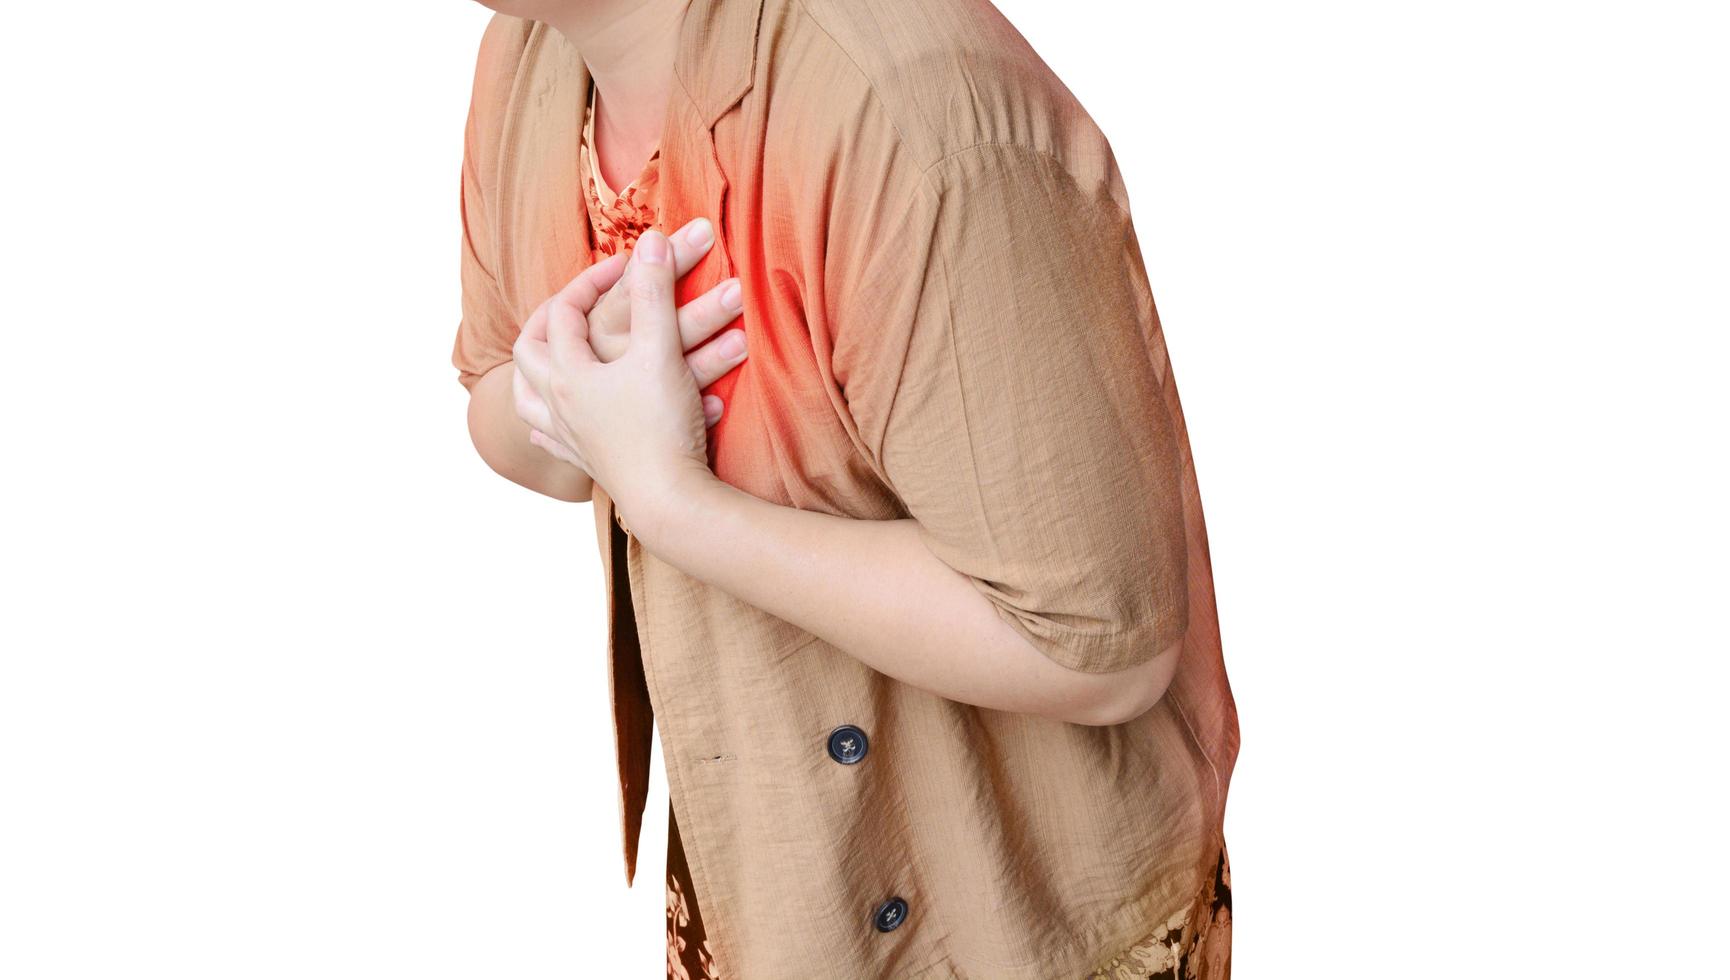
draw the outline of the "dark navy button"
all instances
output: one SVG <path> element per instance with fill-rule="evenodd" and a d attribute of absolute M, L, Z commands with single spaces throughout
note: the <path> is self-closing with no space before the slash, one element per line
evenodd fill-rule
<path fill-rule="evenodd" d="M 907 916 L 908 908 L 907 902 L 899 897 L 892 897 L 878 906 L 873 915 L 873 925 L 879 932 L 889 932 L 900 926 Z"/>
<path fill-rule="evenodd" d="M 827 745 L 828 752 L 835 761 L 844 764 L 853 764 L 859 762 L 867 752 L 868 742 L 864 731 L 853 725 L 840 725 L 829 734 Z"/>

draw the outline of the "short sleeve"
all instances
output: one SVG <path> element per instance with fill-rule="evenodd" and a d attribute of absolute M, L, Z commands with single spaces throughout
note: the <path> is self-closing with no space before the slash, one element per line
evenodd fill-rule
<path fill-rule="evenodd" d="M 463 387 L 470 388 L 489 370 L 510 360 L 519 326 L 504 299 L 496 274 L 496 224 L 489 204 L 497 192 L 488 177 L 495 173 L 504 94 L 509 92 L 510 75 L 506 67 L 512 63 L 498 43 L 505 21 L 496 16 L 481 45 L 465 129 L 461 179 L 458 203 L 462 229 L 460 262 L 461 316 L 451 358 Z"/>
<path fill-rule="evenodd" d="M 1187 626 L 1186 547 L 1178 434 L 1163 397 L 1164 364 L 1155 357 L 1157 322 L 1130 219 L 1102 179 L 1084 187 L 1051 156 L 1023 147 L 991 144 L 960 151 L 928 169 L 900 216 L 863 224 L 886 235 L 849 283 L 833 282 L 836 368 L 859 437 L 937 557 L 968 577 L 1008 623 L 1052 661 L 1079 671 L 1106 672 L 1146 662 L 1182 638 Z"/>

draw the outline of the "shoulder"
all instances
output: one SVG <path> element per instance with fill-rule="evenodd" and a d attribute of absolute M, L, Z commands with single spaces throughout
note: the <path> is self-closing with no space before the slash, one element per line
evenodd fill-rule
<path fill-rule="evenodd" d="M 475 63 L 471 103 L 475 108 L 490 110 L 502 107 L 508 98 L 537 28 L 536 22 L 494 13 L 482 32 Z"/>
<path fill-rule="evenodd" d="M 898 168 L 917 172 L 926 186 L 940 190 L 947 181 L 961 179 L 986 156 L 990 165 L 1059 173 L 1083 185 L 1106 190 L 1126 206 L 1108 141 L 1082 105 L 1014 26 L 987 0 L 765 0 L 764 18 L 775 18 L 777 30 L 760 33 L 764 53 L 787 70 L 769 76 L 786 80 L 771 96 L 792 101 L 808 149 L 813 139 L 845 151 L 844 158 L 881 171 L 884 159 L 892 155 Z M 895 151 L 858 152 L 872 142 L 893 142 Z"/>
<path fill-rule="evenodd" d="M 475 61 L 469 112 L 470 139 L 496 140 L 508 110 L 514 89 L 536 49 L 544 44 L 544 24 L 495 13 L 482 32 Z"/>
<path fill-rule="evenodd" d="M 532 80 L 547 57 L 553 32 L 543 23 L 495 13 L 487 23 L 480 37 L 474 65 L 472 86 L 465 131 L 465 157 L 474 171 L 484 194 L 496 184 L 513 113 L 525 80 Z"/>

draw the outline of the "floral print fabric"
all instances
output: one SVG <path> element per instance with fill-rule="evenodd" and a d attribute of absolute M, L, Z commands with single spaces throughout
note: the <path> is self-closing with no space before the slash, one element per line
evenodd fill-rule
<path fill-rule="evenodd" d="M 593 257 L 597 260 L 632 247 L 641 233 L 655 224 L 659 150 L 655 150 L 641 172 L 628 186 L 615 193 L 602 177 L 594 147 L 594 90 L 591 84 L 585 114 L 579 160 L 593 240 Z M 719 980 L 698 910 L 688 869 L 669 802 L 666 895 L 666 964 L 668 980 Z"/>
<path fill-rule="evenodd" d="M 638 176 L 624 189 L 614 193 L 602 177 L 594 148 L 594 90 L 591 84 L 582 133 L 583 180 L 594 243 L 594 256 L 598 259 L 632 247 L 641 232 L 653 226 L 656 218 L 655 195 L 658 182 L 660 149 L 656 148 Z"/>
<path fill-rule="evenodd" d="M 720 980 L 692 894 L 689 873 L 670 804 L 669 804 L 667 867 L 667 980 Z"/>
<path fill-rule="evenodd" d="M 1085 980 L 1230 980 L 1232 913 L 1229 858 L 1222 840 L 1215 872 L 1189 907 L 1158 926 L 1148 937 L 1100 964 Z"/>

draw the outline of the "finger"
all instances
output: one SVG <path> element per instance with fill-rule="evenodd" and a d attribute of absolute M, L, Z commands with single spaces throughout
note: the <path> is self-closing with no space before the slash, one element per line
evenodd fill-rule
<path fill-rule="evenodd" d="M 607 311 L 607 307 L 615 305 L 606 302 L 628 262 L 628 253 L 615 253 L 590 266 L 552 298 L 576 306 L 584 313 L 591 339 L 591 347 L 597 334 L 622 333 L 628 329 L 628 314 L 624 317 L 613 317 Z M 611 327 L 605 326 L 609 320 L 621 320 Z M 544 320 L 541 329 L 544 336 Z"/>
<path fill-rule="evenodd" d="M 723 401 L 718 396 L 708 395 L 703 397 L 702 404 L 706 427 L 712 427 L 719 422 L 724 410 Z"/>
<path fill-rule="evenodd" d="M 709 251 L 715 241 L 712 224 L 707 217 L 698 217 L 689 221 L 669 237 L 674 257 L 675 278 L 683 276 Z"/>
<path fill-rule="evenodd" d="M 668 237 L 673 249 L 675 278 L 681 277 L 691 270 L 711 248 L 715 241 L 712 222 L 704 217 L 697 217 L 688 222 Z M 628 293 L 634 260 L 628 260 L 615 284 L 602 290 L 602 296 L 593 309 L 604 314 L 589 316 L 591 331 L 595 333 L 608 332 L 625 333 L 628 329 L 628 303 L 618 303 L 613 296 L 614 291 Z M 621 253 L 629 257 L 635 253 Z"/>
<path fill-rule="evenodd" d="M 555 439 L 546 435 L 544 431 L 538 429 L 531 429 L 529 441 L 534 445 L 556 458 L 586 471 L 586 467 L 578 456 L 562 443 Z"/>
<path fill-rule="evenodd" d="M 612 288 L 605 293 L 586 316 L 592 342 L 596 338 L 624 337 L 629 331 L 629 306 L 628 299 L 629 279 L 628 268 L 626 275 Z"/>
<path fill-rule="evenodd" d="M 535 338 L 525 329 L 513 344 L 512 355 L 515 367 L 538 392 L 545 392 L 550 373 L 549 346 L 546 340 Z M 542 320 L 543 326 L 540 332 L 544 335 L 546 318 L 543 314 Z"/>
<path fill-rule="evenodd" d="M 742 310 L 742 288 L 737 277 L 725 280 L 698 297 L 681 306 L 678 313 L 682 349 L 689 350 L 738 317 Z"/>
<path fill-rule="evenodd" d="M 588 342 L 587 326 L 584 314 L 571 304 L 561 302 L 551 304 L 548 311 L 547 344 L 549 371 L 575 371 L 599 362 Z"/>
<path fill-rule="evenodd" d="M 559 299 L 577 306 L 585 314 L 592 310 L 601 296 L 607 292 L 621 278 L 628 260 L 626 253 L 615 253 L 589 266 L 556 294 Z"/>
<path fill-rule="evenodd" d="M 551 301 L 550 297 L 536 308 L 522 327 L 519 336 L 543 342 L 546 340 L 546 307 Z"/>
<path fill-rule="evenodd" d="M 686 362 L 699 389 L 707 386 L 741 363 L 746 358 L 746 340 L 744 330 L 728 330 L 711 342 L 686 355 Z"/>
<path fill-rule="evenodd" d="M 532 428 L 546 430 L 552 427 L 552 419 L 550 410 L 539 394 L 527 381 L 520 370 L 513 371 L 513 407 L 519 419 Z"/>
<path fill-rule="evenodd" d="M 637 265 L 630 290 L 631 306 L 631 342 L 627 356 L 640 351 L 642 356 L 669 362 L 682 359 L 683 348 L 680 342 L 674 296 L 674 269 L 666 236 L 653 228 L 642 233 L 634 250 Z"/>

